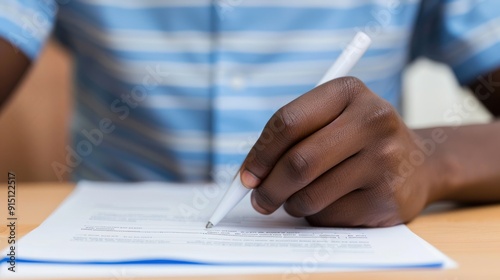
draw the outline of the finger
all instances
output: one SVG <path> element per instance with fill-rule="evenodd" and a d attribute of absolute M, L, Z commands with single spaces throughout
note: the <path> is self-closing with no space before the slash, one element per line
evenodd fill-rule
<path fill-rule="evenodd" d="M 366 88 L 362 82 L 355 78 L 351 77 L 346 77 L 333 80 L 320 86 L 301 96 L 283 107 L 275 113 L 266 125 L 260 137 L 250 151 L 242 166 L 242 171 L 241 176 L 242 182 L 246 187 L 254 188 L 260 184 L 263 179 L 267 176 L 280 157 L 292 146 L 337 118 L 359 93 Z"/>
<path fill-rule="evenodd" d="M 297 144 L 282 156 L 270 173 L 254 191 L 252 203 L 255 209 L 259 212 L 265 214 L 272 213 L 277 209 L 291 196 L 295 193 L 308 185 L 328 170 L 360 151 L 365 145 L 364 143 L 367 138 L 362 130 L 363 123 L 355 120 L 358 118 L 356 110 L 349 108 L 343 114 L 331 123 Z"/>
<path fill-rule="evenodd" d="M 285 209 L 291 216 L 300 217 L 310 216 L 321 211 L 345 195 L 357 189 L 363 188 L 375 175 L 375 169 L 371 165 L 362 151 L 344 161 L 331 169 L 312 182 L 306 187 L 293 194 L 285 203 Z"/>
<path fill-rule="evenodd" d="M 384 200 L 379 194 L 373 192 L 373 189 L 367 188 L 365 189 L 358 189 L 342 197 L 321 211 L 313 215 L 306 217 L 307 221 L 313 226 L 334 227 L 378 227 L 391 226 L 404 222 L 398 214 L 398 210 L 392 202 Z"/>

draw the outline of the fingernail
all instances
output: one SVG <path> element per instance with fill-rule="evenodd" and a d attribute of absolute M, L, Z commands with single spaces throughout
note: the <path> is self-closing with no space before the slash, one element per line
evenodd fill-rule
<path fill-rule="evenodd" d="M 249 171 L 245 169 L 241 174 L 241 181 L 243 185 L 247 188 L 248 188 L 252 189 L 256 187 L 260 184 L 260 179 L 255 176 L 254 174 Z"/>
<path fill-rule="evenodd" d="M 251 195 L 251 203 L 254 209 L 258 212 L 265 215 L 269 214 L 269 212 L 263 208 L 259 206 L 257 202 L 256 203 L 255 195 L 255 191 L 253 191 Z"/>

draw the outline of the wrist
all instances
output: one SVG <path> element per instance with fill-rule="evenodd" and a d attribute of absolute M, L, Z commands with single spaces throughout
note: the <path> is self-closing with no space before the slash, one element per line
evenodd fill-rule
<path fill-rule="evenodd" d="M 426 176 L 425 180 L 429 183 L 427 185 L 428 191 L 427 200 L 427 204 L 448 199 L 456 185 L 455 181 L 459 172 L 459 166 L 457 163 L 456 157 L 447 148 L 448 134 L 445 128 L 438 128 L 430 128 L 414 130 L 414 131 L 419 137 L 421 142 L 419 146 L 425 148 L 427 153 L 427 172 L 422 176 Z"/>

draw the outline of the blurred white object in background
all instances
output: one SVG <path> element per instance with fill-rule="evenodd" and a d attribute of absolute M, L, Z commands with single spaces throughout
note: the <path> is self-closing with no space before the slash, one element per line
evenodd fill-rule
<path fill-rule="evenodd" d="M 408 68 L 405 72 L 403 80 L 403 116 L 408 126 L 412 128 L 428 127 L 433 126 L 453 126 L 458 124 L 483 123 L 491 120 L 491 115 L 471 93 L 468 89 L 461 88 L 455 78 L 454 74 L 448 66 L 424 59 L 419 59 Z"/>

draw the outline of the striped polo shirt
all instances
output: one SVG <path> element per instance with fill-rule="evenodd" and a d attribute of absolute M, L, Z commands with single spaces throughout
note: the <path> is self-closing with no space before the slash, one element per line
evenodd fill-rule
<path fill-rule="evenodd" d="M 276 110 L 307 91 L 311 90 L 357 31 L 364 31 L 372 37 L 374 44 L 351 73 L 362 80 L 373 91 L 399 109 L 401 100 L 401 75 L 405 66 L 420 55 L 450 65 L 460 83 L 465 84 L 500 66 L 500 1 L 494 0 L 187 0 L 1 0 L 0 5 L 0 36 L 10 41 L 31 59 L 35 60 L 51 32 L 74 56 L 74 114 L 71 127 L 72 144 L 66 148 L 66 161 L 53 163 L 54 172 L 59 176 L 68 173 L 75 179 L 123 181 L 153 180 L 168 181 L 223 181 L 233 176 L 267 121 Z"/>

